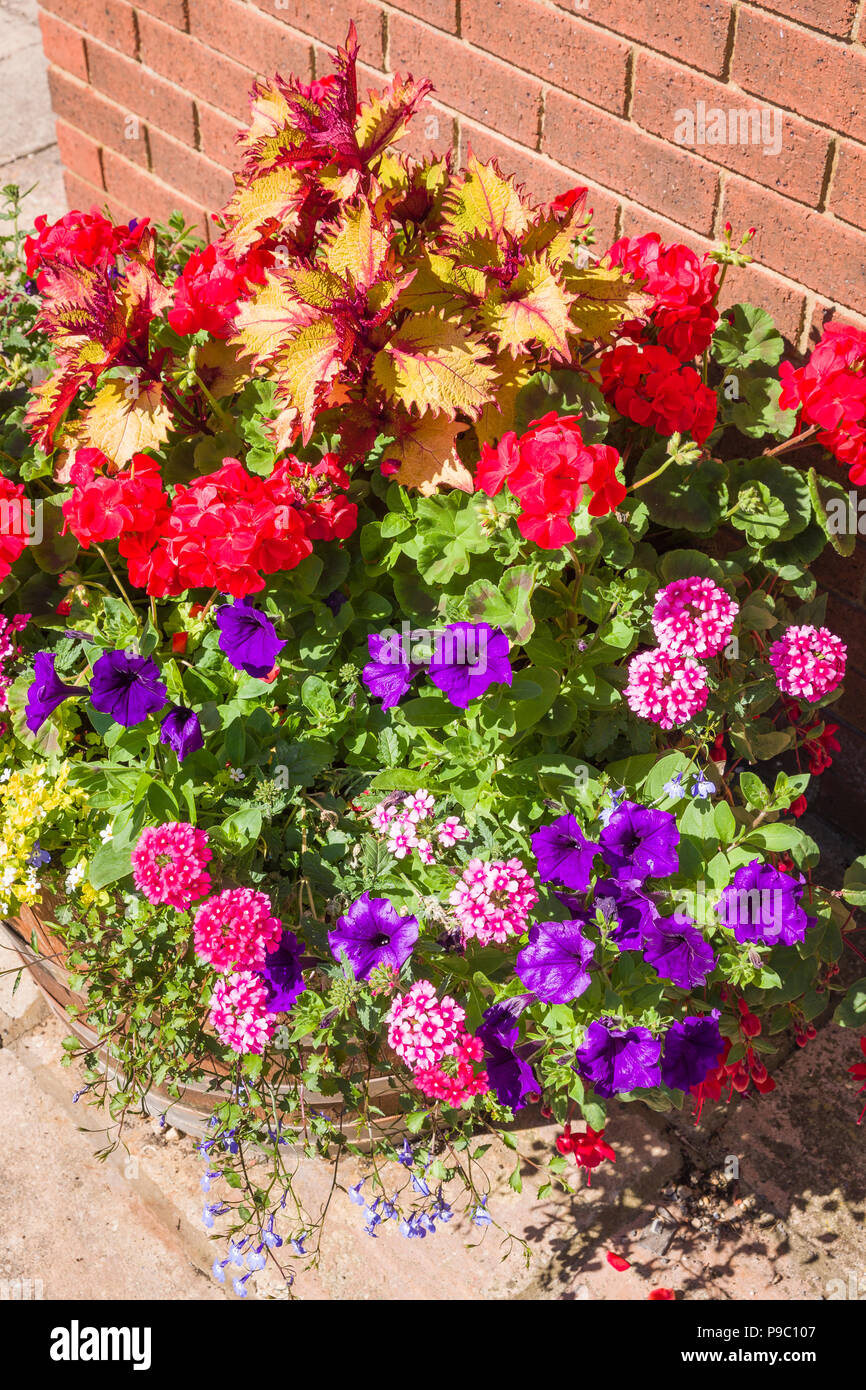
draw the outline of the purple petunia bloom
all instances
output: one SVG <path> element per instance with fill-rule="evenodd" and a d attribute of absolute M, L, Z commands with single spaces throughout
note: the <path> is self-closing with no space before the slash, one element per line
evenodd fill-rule
<path fill-rule="evenodd" d="M 639 1087 L 652 1088 L 660 1084 L 661 1076 L 659 1063 L 660 1043 L 645 1027 L 637 1026 L 626 1029 L 619 1028 L 610 1018 L 591 1022 L 587 1030 L 583 1044 L 576 1051 L 577 1070 L 580 1076 L 591 1083 L 598 1096 L 607 1099 L 618 1093 L 628 1093 Z"/>
<path fill-rule="evenodd" d="M 623 801 L 612 814 L 599 837 L 601 851 L 608 865 L 622 882 L 639 882 L 649 877 L 663 877 L 677 872 L 679 862 L 676 847 L 680 839 L 674 815 L 668 812 L 647 808 L 630 801 Z"/>
<path fill-rule="evenodd" d="M 725 925 L 733 929 L 736 940 L 741 943 L 752 942 L 791 945 L 803 940 L 807 929 L 815 923 L 800 904 L 803 890 L 802 880 L 783 873 L 756 858 L 735 872 L 733 883 L 724 889 L 716 909 Z"/>
<path fill-rule="evenodd" d="M 190 708 L 183 706 L 173 706 L 162 722 L 158 742 L 169 747 L 175 752 L 180 763 L 191 753 L 201 749 L 204 745 L 203 735 L 198 715 Z"/>
<path fill-rule="evenodd" d="M 688 1092 L 692 1086 L 699 1085 L 718 1064 L 724 1049 L 724 1042 L 718 1026 L 719 1010 L 713 1010 L 710 1014 L 701 1016 L 687 1016 L 681 1021 L 672 1023 L 665 1036 L 661 1068 L 663 1082 L 668 1087 Z"/>
<path fill-rule="evenodd" d="M 298 997 L 306 989 L 301 968 L 302 944 L 293 932 L 286 929 L 275 949 L 267 953 L 260 971 L 269 992 L 266 1007 L 269 1013 L 280 1013 L 289 1011 Z"/>
<path fill-rule="evenodd" d="M 679 988 L 688 989 L 703 984 L 715 965 L 715 954 L 700 931 L 690 920 L 660 916 L 646 927 L 644 935 L 643 958 L 655 968 L 660 978 L 670 981 Z"/>
<path fill-rule="evenodd" d="M 541 1001 L 551 1003 L 564 1003 L 576 998 L 586 990 L 590 983 L 590 976 L 587 968 L 595 950 L 595 944 L 582 935 L 583 921 L 536 923 L 529 928 L 528 943 L 516 956 L 515 970 L 522 983 Z"/>
<path fill-rule="evenodd" d="M 658 919 L 658 913 L 653 900 L 631 884 L 622 885 L 615 880 L 600 880 L 595 887 L 595 904 L 603 909 L 607 917 L 615 919 L 617 924 L 607 938 L 621 951 L 642 949 L 647 928 Z"/>
<path fill-rule="evenodd" d="M 80 696 L 87 693 L 82 687 L 65 683 L 55 673 L 55 656 L 41 651 L 34 656 L 34 679 L 28 689 L 25 717 L 27 728 L 35 735 L 52 712 L 68 698 Z"/>
<path fill-rule="evenodd" d="M 430 679 L 446 696 L 452 705 L 463 709 L 467 708 L 470 701 L 483 695 L 492 683 L 502 683 L 511 686 L 513 676 L 509 655 L 509 642 L 503 631 L 486 623 L 474 624 L 465 622 L 447 625 L 443 633 L 437 634 L 428 671 Z"/>
<path fill-rule="evenodd" d="M 153 658 L 140 656 L 128 651 L 104 652 L 94 664 L 90 692 L 91 703 L 97 711 L 110 715 L 115 722 L 125 727 L 131 727 L 141 722 L 150 715 L 159 712 L 167 702 L 167 690 L 159 675 L 159 669 Z"/>
<path fill-rule="evenodd" d="M 424 669 L 422 664 L 410 662 L 402 634 L 392 632 L 387 635 L 373 634 L 368 635 L 368 649 L 371 660 L 362 669 L 362 680 L 373 697 L 382 699 L 382 709 L 388 709 L 396 705 L 410 687 L 416 675 Z"/>
<path fill-rule="evenodd" d="M 585 891 L 589 885 L 593 858 L 599 846 L 585 837 L 574 815 L 568 813 L 556 819 L 551 825 L 542 827 L 531 836 L 532 849 L 538 864 L 539 876 L 542 882 L 554 880 L 574 890 Z"/>
<path fill-rule="evenodd" d="M 365 892 L 349 908 L 346 914 L 338 919 L 335 929 L 328 933 L 329 946 L 335 959 L 343 952 L 351 965 L 356 979 L 366 979 L 374 968 L 387 964 L 399 970 L 409 958 L 419 935 L 419 923 L 415 916 L 400 917 L 389 898 L 371 898 L 369 892 Z"/>
<path fill-rule="evenodd" d="M 273 622 L 246 599 L 238 599 L 232 604 L 222 606 L 215 611 L 215 620 L 220 631 L 219 648 L 234 667 L 254 677 L 265 678 L 273 670 L 277 655 L 287 643 L 278 639 Z"/>
<path fill-rule="evenodd" d="M 516 1111 L 525 1107 L 527 1095 L 541 1090 L 536 1076 L 527 1059 L 534 1050 L 531 1044 L 518 1045 L 519 1031 L 518 1018 L 526 1003 L 525 998 L 510 998 L 487 1008 L 476 1031 L 484 1046 L 485 1069 L 498 1102 Z"/>

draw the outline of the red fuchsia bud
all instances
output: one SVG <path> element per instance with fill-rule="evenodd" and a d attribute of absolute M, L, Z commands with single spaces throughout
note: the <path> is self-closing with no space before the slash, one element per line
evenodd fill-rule
<path fill-rule="evenodd" d="M 566 1124 L 562 1133 L 556 1137 L 556 1146 L 560 1154 L 566 1155 L 572 1152 L 574 1147 L 574 1141 L 571 1134 L 570 1125 Z"/>
<path fill-rule="evenodd" d="M 536 1092 L 527 1092 L 525 1098 L 528 1104 L 536 1104 L 540 1097 L 540 1093 Z"/>
<path fill-rule="evenodd" d="M 731 1081 L 734 1088 L 738 1093 L 743 1093 L 748 1089 L 749 1081 L 749 1075 L 741 1064 L 738 1065 L 731 1074 Z"/>
<path fill-rule="evenodd" d="M 756 1084 L 766 1080 L 768 1074 L 767 1069 L 763 1062 L 754 1059 L 751 1066 L 751 1075 Z"/>
<path fill-rule="evenodd" d="M 802 1048 L 806 1046 L 808 1040 L 805 1034 L 797 1034 L 795 1041 L 797 1046 Z"/>
<path fill-rule="evenodd" d="M 755 1080 L 755 1086 L 760 1094 L 766 1094 L 771 1092 L 776 1088 L 776 1084 L 772 1077 L 768 1076 L 761 1080 Z"/>
<path fill-rule="evenodd" d="M 542 1105 L 540 1108 L 540 1114 L 543 1118 L 548 1119 L 552 1118 L 553 1113 L 551 1108 L 547 1105 Z"/>
<path fill-rule="evenodd" d="M 801 817 L 807 809 L 808 805 L 806 796 L 801 794 L 790 804 L 789 809 L 796 819 Z"/>
<path fill-rule="evenodd" d="M 173 633 L 171 643 L 172 653 L 182 655 L 186 652 L 189 634 L 185 631 Z"/>
<path fill-rule="evenodd" d="M 759 1036 L 762 1031 L 762 1025 L 760 1019 L 750 1013 L 743 1016 L 741 1023 L 741 1029 L 744 1035 L 750 1038 Z"/>
<path fill-rule="evenodd" d="M 57 605 L 55 612 L 60 616 L 66 617 L 70 615 L 71 611 L 71 602 L 64 600 Z"/>
<path fill-rule="evenodd" d="M 741 1015 L 747 1015 L 749 1012 L 749 1008 L 746 1002 L 743 998 L 738 998 L 737 1005 Z"/>
<path fill-rule="evenodd" d="M 817 1035 L 817 1031 L 813 1025 L 810 1023 L 806 1029 L 806 1039 L 813 1040 Z"/>

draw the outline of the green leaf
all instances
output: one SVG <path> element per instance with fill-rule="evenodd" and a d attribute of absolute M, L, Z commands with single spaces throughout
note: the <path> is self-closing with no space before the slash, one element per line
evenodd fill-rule
<path fill-rule="evenodd" d="M 843 896 L 846 902 L 856 906 L 866 906 L 866 855 L 856 858 L 845 872 L 843 883 Z"/>
<path fill-rule="evenodd" d="M 117 844 L 110 842 L 100 846 L 90 862 L 88 870 L 88 881 L 94 889 L 98 890 L 118 881 L 132 873 L 131 854 L 131 847 L 129 843 Z"/>
<path fill-rule="evenodd" d="M 767 366 L 774 366 L 780 362 L 784 351 L 784 340 L 776 328 L 771 315 L 761 308 L 748 303 L 741 303 L 724 312 L 720 319 L 712 339 L 711 352 L 714 359 L 722 366 L 743 368 L 759 362 Z"/>
<path fill-rule="evenodd" d="M 322 723 L 332 721 L 336 715 L 336 707 L 327 682 L 317 675 L 310 675 L 304 681 L 301 687 L 301 698 L 305 706 Z"/>
<path fill-rule="evenodd" d="M 866 977 L 862 977 L 851 986 L 834 1012 L 834 1021 L 842 1027 L 852 1028 L 862 1033 L 866 1028 Z"/>
<path fill-rule="evenodd" d="M 507 570 L 498 586 L 491 580 L 477 580 L 467 588 L 465 596 L 466 610 L 473 621 L 486 622 L 492 626 L 501 628 L 510 640 L 523 644 L 531 637 L 535 625 L 531 612 L 530 601 L 535 579 L 535 569 L 529 566 L 515 566 Z"/>

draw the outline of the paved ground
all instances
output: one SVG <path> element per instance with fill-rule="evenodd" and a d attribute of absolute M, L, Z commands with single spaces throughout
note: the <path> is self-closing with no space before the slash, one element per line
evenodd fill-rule
<path fill-rule="evenodd" d="M 0 186 L 14 182 L 24 190 L 33 188 L 25 200 L 25 214 L 31 219 L 45 211 L 53 221 L 67 209 L 37 19 L 37 0 L 0 0 Z"/>

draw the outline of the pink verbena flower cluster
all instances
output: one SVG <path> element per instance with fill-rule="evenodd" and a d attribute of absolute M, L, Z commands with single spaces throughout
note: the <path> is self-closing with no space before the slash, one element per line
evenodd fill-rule
<path fill-rule="evenodd" d="M 242 970 L 216 980 L 210 1004 L 210 1021 L 220 1041 L 238 1053 L 261 1053 L 265 1045 L 272 1038 L 276 1025 L 276 1017 L 267 1010 L 267 988 L 260 974 L 250 970 Z"/>
<path fill-rule="evenodd" d="M 682 725 L 706 708 L 709 692 L 708 673 L 697 657 L 707 658 L 720 654 L 730 640 L 739 606 L 723 589 L 708 578 L 690 576 L 670 583 L 658 592 L 651 621 L 660 647 L 639 653 L 630 660 L 624 696 L 632 712 L 667 729 Z"/>
<path fill-rule="evenodd" d="M 664 730 L 684 724 L 705 708 L 709 694 L 706 669 L 694 658 L 689 656 L 675 657 L 660 649 L 638 653 L 629 663 L 627 684 L 623 693 L 632 712 L 657 724 Z"/>
<path fill-rule="evenodd" d="M 282 936 L 282 922 L 272 914 L 270 900 L 260 891 L 242 887 L 229 889 L 199 906 L 194 921 L 194 943 L 197 954 L 221 972 L 254 968 L 264 964 L 266 954 L 276 948 Z"/>
<path fill-rule="evenodd" d="M 185 822 L 167 822 L 160 826 L 144 828 L 131 856 L 135 886 L 154 905 L 165 904 L 184 911 L 196 900 L 205 896 L 211 890 L 211 878 L 206 866 L 212 857 L 206 832 Z"/>
<path fill-rule="evenodd" d="M 435 798 L 424 788 L 406 796 L 398 806 L 384 801 L 374 808 L 370 818 L 374 829 L 388 837 L 388 849 L 398 859 L 406 858 L 414 852 L 425 865 L 435 863 L 436 855 L 433 839 L 438 840 L 440 847 L 447 848 L 467 838 L 469 831 L 454 815 L 435 825 Z"/>
<path fill-rule="evenodd" d="M 847 648 L 840 638 L 826 628 L 803 625 L 788 627 L 782 637 L 772 644 L 768 658 L 775 672 L 778 688 L 786 695 L 814 702 L 836 689 L 841 683 L 845 676 Z"/>
<path fill-rule="evenodd" d="M 526 930 L 529 910 L 539 900 L 534 883 L 520 859 L 512 858 L 507 861 L 485 861 L 473 857 L 465 868 L 461 879 L 449 898 L 464 938 L 476 938 L 482 946 L 494 941 L 502 945 L 511 936 L 519 936 Z"/>
<path fill-rule="evenodd" d="M 412 1069 L 415 1083 L 426 1096 L 443 1101 L 454 1108 L 489 1089 L 489 1078 L 484 1070 L 476 1072 L 475 1065 L 483 1059 L 483 1046 L 480 1039 L 468 1032 L 464 1027 L 465 1011 L 448 995 L 438 999 L 432 982 L 422 980 L 415 983 L 407 993 L 395 999 L 387 1016 L 389 1045 Z"/>
<path fill-rule="evenodd" d="M 721 653 L 730 639 L 739 606 L 725 591 L 710 579 L 696 576 L 673 581 L 658 592 L 652 616 L 652 624 L 660 647 L 670 655 L 685 655 L 702 658 L 711 657 Z"/>

